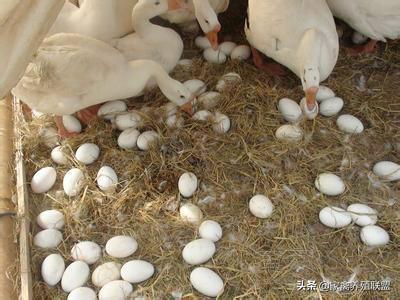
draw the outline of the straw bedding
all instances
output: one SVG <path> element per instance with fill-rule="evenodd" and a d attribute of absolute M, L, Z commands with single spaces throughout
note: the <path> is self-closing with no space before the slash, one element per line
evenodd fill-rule
<path fill-rule="evenodd" d="M 357 299 L 400 298 L 399 213 L 400 183 L 382 183 L 370 174 L 373 163 L 380 160 L 400 161 L 400 42 L 386 44 L 374 55 L 352 58 L 342 49 L 336 69 L 325 83 L 346 101 L 342 113 L 350 113 L 361 119 L 366 129 L 361 135 L 349 136 L 338 131 L 334 118 L 319 117 L 313 121 L 304 121 L 301 125 L 305 132 L 304 140 L 298 144 L 287 144 L 275 140 L 274 132 L 283 121 L 276 107 L 280 98 L 287 97 L 298 100 L 302 97 L 300 82 L 293 74 L 275 79 L 259 72 L 250 62 L 232 62 L 219 66 L 207 64 L 197 54 L 190 72 L 178 67 L 173 75 L 180 80 L 195 78 L 204 80 L 212 91 L 219 77 L 228 72 L 238 72 L 244 80 L 226 90 L 216 109 L 231 117 L 232 129 L 226 134 L 215 134 L 209 124 L 195 122 L 186 116 L 184 127 L 168 130 L 165 124 L 157 122 L 157 108 L 168 102 L 157 89 L 129 102 L 131 108 L 142 109 L 147 106 L 145 129 L 157 130 L 162 136 L 161 143 L 147 152 L 120 150 L 117 145 L 118 131 L 105 121 L 96 120 L 78 136 L 61 142 L 71 157 L 68 166 L 57 166 L 57 184 L 47 195 L 30 194 L 32 233 L 39 231 L 34 220 L 39 211 L 52 208 L 61 210 L 67 219 L 63 234 L 64 240 L 58 250 L 69 263 L 72 245 L 79 240 L 92 240 L 103 246 L 112 235 L 122 234 L 133 235 L 137 240 L 140 248 L 132 257 L 144 259 L 154 264 L 157 272 L 151 279 L 134 287 L 134 297 L 168 299 L 181 295 L 191 299 L 204 298 L 191 287 L 188 276 L 193 268 L 184 263 L 181 254 L 184 245 L 198 236 L 197 227 L 183 223 L 179 216 L 179 206 L 187 201 L 198 204 L 207 219 L 217 220 L 224 229 L 223 237 L 217 244 L 217 251 L 212 260 L 204 264 L 218 273 L 225 281 L 225 291 L 221 299 L 309 298 L 340 299 Z M 341 230 L 326 229 L 318 220 L 319 210 L 327 205 L 345 206 L 357 202 L 368 204 L 379 212 L 378 224 L 389 232 L 392 242 L 383 248 L 370 249 L 362 244 L 359 237 L 360 228 L 353 224 Z M 39 129 L 53 124 L 49 116 L 18 124 L 23 133 L 28 181 L 39 167 L 54 165 L 50 158 L 50 150 L 38 136 Z M 391 280 L 391 291 L 357 291 L 349 293 L 321 293 L 317 291 L 297 291 L 297 280 L 329 280 L 339 282 L 348 280 L 355 273 L 356 279 L 374 281 Z M 34 299 L 67 299 L 60 288 L 49 288 L 40 278 L 40 264 L 49 252 L 32 247 L 32 270 L 34 277 Z M 346 192 L 338 197 L 327 197 L 319 194 L 313 185 L 316 175 L 325 171 L 340 175 L 346 183 Z M 80 167 L 87 176 L 86 188 L 79 197 L 70 199 L 62 192 L 62 176 L 72 167 Z M 247 201 L 256 193 L 266 194 L 276 207 L 271 218 L 262 220 L 250 215 Z M 97 171 L 104 164 L 114 168 L 121 181 L 115 193 L 105 194 L 97 188 L 95 181 Z M 101 156 L 97 162 L 89 166 L 80 165 L 73 157 L 73 152 L 83 142 L 95 142 L 101 149 Z M 178 178 L 185 171 L 194 172 L 202 183 L 193 198 L 186 200 L 181 198 L 177 189 Z M 106 255 L 101 262 L 111 261 Z M 188 55 L 196 53 L 193 49 Z"/>

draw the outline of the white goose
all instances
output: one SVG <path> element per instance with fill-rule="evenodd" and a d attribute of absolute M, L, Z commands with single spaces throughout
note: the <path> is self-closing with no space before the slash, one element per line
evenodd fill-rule
<path fill-rule="evenodd" d="M 131 14 L 134 4 L 133 0 L 89 0 L 81 1 L 79 7 L 66 0 L 64 5 L 60 13 L 48 34 L 48 36 L 58 33 L 77 33 L 89 36 L 106 41 L 123 36 L 133 31 L 132 27 Z"/>
<path fill-rule="evenodd" d="M 139 0 L 132 12 L 132 21 L 135 32 L 122 38 L 112 40 L 110 44 L 122 52 L 125 57 L 129 60 L 144 59 L 149 59 L 158 62 L 169 74 L 175 67 L 182 55 L 183 49 L 183 42 L 180 36 L 172 29 L 157 25 L 150 22 L 151 19 L 169 10 L 179 9 L 183 5 L 183 1 L 169 0 Z"/>
<path fill-rule="evenodd" d="M 354 29 L 365 36 L 371 39 L 366 45 L 353 47 L 354 52 L 373 52 L 377 41 L 386 41 L 386 39 L 396 39 L 400 38 L 400 0 L 350 0 L 326 0 L 334 16 L 346 22 Z"/>
<path fill-rule="evenodd" d="M 18 82 L 30 60 L 42 41 L 51 25 L 54 21 L 63 4 L 62 0 L 37 1 L 23 0 L 17 1 L 13 0 L 2 0 L 0 6 L 0 80 L 0 99 Z"/>
<path fill-rule="evenodd" d="M 171 23 L 182 24 L 182 26 L 186 26 L 192 21 L 197 20 L 202 30 L 206 35 L 214 49 L 216 49 L 218 45 L 218 32 L 222 29 L 217 17 L 217 14 L 221 13 L 227 10 L 230 0 L 188 0 L 188 6 L 186 10 L 173 11 L 163 14 L 161 17 L 171 22 Z"/>
<path fill-rule="evenodd" d="M 311 113 L 317 109 L 315 98 L 321 81 L 325 80 L 331 73 L 337 61 L 339 47 L 337 34 L 333 17 L 325 1 L 321 0 L 249 0 L 248 15 L 245 27 L 245 33 L 250 44 L 255 48 L 269 57 L 286 66 L 300 78 L 306 95 L 306 107 Z M 261 66 L 257 52 L 253 51 L 255 60 Z"/>
<path fill-rule="evenodd" d="M 138 60 L 128 62 L 120 52 L 105 42 L 77 34 L 65 34 L 61 33 L 46 39 L 37 52 L 32 63 L 28 67 L 24 76 L 12 92 L 16 96 L 32 108 L 41 112 L 54 114 L 58 116 L 69 115 L 86 108 L 86 114 L 81 114 L 83 121 L 87 121 L 97 112 L 91 106 L 107 101 L 132 97 L 142 93 L 150 79 L 154 78 L 161 90 L 167 98 L 181 107 L 192 99 L 191 94 L 183 84 L 171 78 L 159 64 L 149 60 Z M 68 136 L 60 121 L 60 117 L 56 117 L 56 121 L 62 136 Z"/>

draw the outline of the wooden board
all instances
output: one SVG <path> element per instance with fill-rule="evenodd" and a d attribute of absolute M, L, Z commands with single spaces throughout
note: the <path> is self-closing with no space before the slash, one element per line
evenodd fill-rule
<path fill-rule="evenodd" d="M 25 122 L 21 104 L 15 97 L 13 103 L 15 122 L 14 120 L 15 146 L 15 152 L 16 178 L 18 205 L 19 227 L 20 231 L 19 238 L 19 247 L 20 269 L 21 285 L 20 300 L 31 300 L 33 295 L 32 286 L 32 277 L 30 263 L 30 227 L 28 195 L 27 188 L 22 141 L 22 135 L 17 126 Z"/>
<path fill-rule="evenodd" d="M 12 171 L 13 129 L 12 116 L 13 116 L 11 96 L 8 96 L 4 99 L 0 99 L 0 186 L 0 299 L 17 299 L 16 292 L 10 274 L 11 268 L 16 265 L 17 256 L 16 255 L 17 244 L 14 238 L 14 216 L 15 208 L 12 199 Z"/>

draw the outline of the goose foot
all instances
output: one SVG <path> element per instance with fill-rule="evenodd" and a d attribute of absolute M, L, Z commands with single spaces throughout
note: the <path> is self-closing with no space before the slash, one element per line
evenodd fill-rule
<path fill-rule="evenodd" d="M 58 135 L 62 138 L 68 138 L 73 137 L 78 135 L 78 133 L 76 132 L 70 132 L 64 127 L 63 123 L 62 116 L 56 116 L 55 115 L 54 120 L 58 129 Z"/>
<path fill-rule="evenodd" d="M 93 120 L 97 118 L 97 113 L 101 106 L 101 104 L 96 105 L 92 106 L 86 108 L 82 110 L 77 112 L 76 114 L 78 118 L 83 124 L 87 125 Z"/>
<path fill-rule="evenodd" d="M 265 62 L 263 55 L 256 49 L 252 47 L 251 46 L 252 51 L 253 61 L 256 67 L 259 69 L 272 76 L 282 76 L 286 75 L 286 72 L 284 68 L 280 64 L 276 63 L 269 63 Z"/>
<path fill-rule="evenodd" d="M 348 49 L 349 54 L 354 56 L 362 54 L 373 53 L 377 50 L 376 46 L 378 41 L 376 40 L 370 40 L 370 41 L 363 45 L 356 45 Z"/>

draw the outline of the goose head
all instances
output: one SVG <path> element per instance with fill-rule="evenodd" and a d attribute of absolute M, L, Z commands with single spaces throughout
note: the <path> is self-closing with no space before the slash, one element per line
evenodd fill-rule
<path fill-rule="evenodd" d="M 178 81 L 171 78 L 167 81 L 163 82 L 159 82 L 159 86 L 164 95 L 172 102 L 181 107 L 181 111 L 182 110 L 191 115 L 193 114 L 193 107 L 192 103 L 193 103 L 195 99 L 195 95 L 190 92 L 185 85 Z"/>
<path fill-rule="evenodd" d="M 218 34 L 221 29 L 221 25 L 220 24 L 216 13 L 210 4 L 208 0 L 193 0 L 196 18 L 197 19 L 202 30 L 206 35 L 213 49 L 217 51 L 218 45 Z"/>
<path fill-rule="evenodd" d="M 320 75 L 319 68 L 314 66 L 307 66 L 303 68 L 303 70 L 301 78 L 303 89 L 305 93 L 306 97 L 306 107 L 309 112 L 312 112 L 317 109 L 316 96 L 319 88 L 320 80 Z"/>

